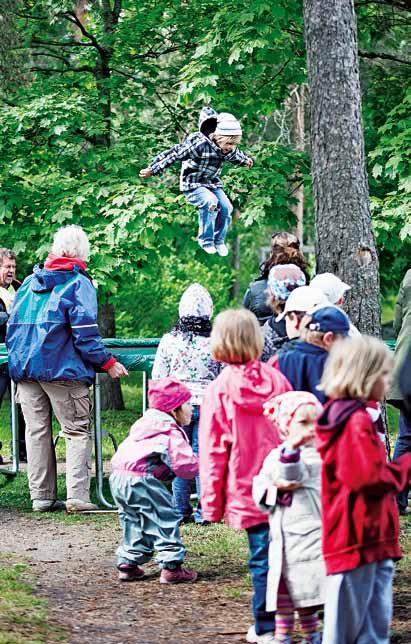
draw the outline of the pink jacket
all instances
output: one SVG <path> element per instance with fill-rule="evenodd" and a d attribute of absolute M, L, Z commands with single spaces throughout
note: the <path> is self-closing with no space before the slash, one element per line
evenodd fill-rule
<path fill-rule="evenodd" d="M 256 508 L 252 496 L 252 487 L 253 477 L 258 474 L 268 453 L 279 444 L 277 429 L 263 414 L 263 403 L 273 396 L 292 390 L 289 381 L 277 370 L 257 360 L 241 365 L 228 365 L 208 387 L 201 407 L 199 437 L 201 501 L 204 520 L 219 521 L 225 516 L 229 524 L 235 529 L 248 528 L 268 521 L 268 516 Z"/>
<path fill-rule="evenodd" d="M 176 422 L 172 416 L 160 410 L 149 408 L 142 417 L 134 423 L 127 438 L 120 445 L 111 461 L 112 471 L 119 471 L 129 475 L 145 476 L 149 474 L 160 480 L 165 480 L 171 478 L 173 474 L 186 479 L 194 478 L 198 473 L 198 459 L 193 452 L 184 431 Z"/>

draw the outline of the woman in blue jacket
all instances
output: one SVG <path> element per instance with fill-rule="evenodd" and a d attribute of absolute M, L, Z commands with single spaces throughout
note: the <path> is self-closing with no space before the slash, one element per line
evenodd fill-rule
<path fill-rule="evenodd" d="M 88 238 L 80 226 L 71 225 L 62 228 L 55 234 L 52 249 L 45 263 L 35 266 L 32 274 L 25 280 L 17 293 L 9 319 L 6 340 L 9 356 L 10 377 L 17 383 L 17 394 L 25 418 L 29 485 L 33 511 L 49 511 L 67 508 L 68 512 L 88 511 L 96 508 L 90 501 L 89 491 L 92 454 L 90 385 L 94 379 L 96 371 L 105 370 L 113 379 L 127 375 L 127 371 L 105 348 L 97 326 L 97 308 L 96 291 L 85 269 L 90 250 Z M 52 439 L 52 410 L 60 423 L 66 443 L 66 466 L 67 500 L 66 505 L 57 500 L 55 452 Z"/>

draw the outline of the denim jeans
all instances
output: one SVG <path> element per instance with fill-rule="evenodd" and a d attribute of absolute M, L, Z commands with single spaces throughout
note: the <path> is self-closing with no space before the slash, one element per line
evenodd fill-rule
<path fill-rule="evenodd" d="M 192 479 L 185 479 L 177 477 L 172 481 L 172 486 L 175 506 L 179 513 L 185 518 L 191 517 L 193 510 L 190 501 Z M 192 414 L 192 419 L 190 424 L 184 428 L 188 437 L 194 453 L 198 455 L 198 439 L 199 417 L 199 406 L 194 404 Z M 203 521 L 200 503 L 200 480 L 198 475 L 195 479 L 196 485 L 196 490 L 198 501 L 197 509 L 194 513 L 194 519 L 197 524 Z"/>
<path fill-rule="evenodd" d="M 17 416 L 19 439 L 19 452 L 20 458 L 26 458 L 25 428 L 25 423 L 20 404 L 17 404 Z M 1 406 L 4 396 L 7 390 L 11 391 L 11 382 L 7 367 L 0 367 L 0 406 Z M 11 413 L 10 415 L 10 430 L 11 428 Z"/>
<path fill-rule="evenodd" d="M 399 419 L 399 432 L 394 451 L 393 460 L 395 460 L 405 453 L 411 452 L 411 421 L 401 409 Z M 408 503 L 408 496 L 409 488 L 406 488 L 405 490 L 397 495 L 397 501 L 400 511 L 406 510 Z"/>
<path fill-rule="evenodd" d="M 255 621 L 255 629 L 257 635 L 261 635 L 267 632 L 273 632 L 275 628 L 275 612 L 266 610 L 267 577 L 269 566 L 268 561 L 269 539 L 269 523 L 264 523 L 247 529 L 250 557 L 248 565 L 252 580 L 254 592 L 252 602 L 253 613 Z"/>
<path fill-rule="evenodd" d="M 394 564 L 390 558 L 380 562 L 366 564 L 347 572 L 327 576 L 325 591 L 326 596 L 324 621 L 323 644 L 389 644 L 390 625 L 392 614 L 392 582 L 394 570 Z"/>
<path fill-rule="evenodd" d="M 199 209 L 199 224 L 198 241 L 201 247 L 214 246 L 223 245 L 231 220 L 231 215 L 233 208 L 231 203 L 224 192 L 221 188 L 210 188 L 200 187 L 183 193 L 188 202 Z"/>

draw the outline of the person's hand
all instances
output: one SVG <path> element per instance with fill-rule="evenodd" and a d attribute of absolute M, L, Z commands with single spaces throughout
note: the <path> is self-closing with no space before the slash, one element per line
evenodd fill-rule
<path fill-rule="evenodd" d="M 295 433 L 287 438 L 285 445 L 291 449 L 296 449 L 310 442 L 314 439 L 315 435 L 315 427 L 310 426 Z"/>
<path fill-rule="evenodd" d="M 153 174 L 152 170 L 148 167 L 140 170 L 139 176 L 142 178 L 147 178 L 153 176 Z"/>
<path fill-rule="evenodd" d="M 277 479 L 274 483 L 278 490 L 282 492 L 294 491 L 295 490 L 302 486 L 299 482 L 295 481 L 288 481 L 284 479 Z"/>
<path fill-rule="evenodd" d="M 246 162 L 246 166 L 249 168 L 251 168 L 253 166 L 254 162 L 254 160 L 250 157 L 249 157 Z"/>
<path fill-rule="evenodd" d="M 124 366 L 124 365 L 119 362 L 115 362 L 108 370 L 107 372 L 110 376 L 110 377 L 114 379 L 129 375 L 127 370 Z"/>

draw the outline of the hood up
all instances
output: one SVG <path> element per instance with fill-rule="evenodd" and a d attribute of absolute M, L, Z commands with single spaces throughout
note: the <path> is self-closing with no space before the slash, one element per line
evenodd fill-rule
<path fill-rule="evenodd" d="M 180 300 L 179 307 L 179 317 L 198 317 L 210 319 L 213 314 L 213 304 L 212 299 L 207 289 L 198 283 L 193 283 L 185 290 Z"/>
<path fill-rule="evenodd" d="M 69 281 L 79 273 L 83 272 L 79 267 L 74 266 L 73 270 L 59 270 L 53 271 L 44 268 L 44 265 L 40 264 L 35 266 L 33 270 L 33 276 L 31 282 L 31 291 L 38 293 L 51 292 L 56 285 L 67 283 Z"/>
<path fill-rule="evenodd" d="M 209 135 L 215 131 L 217 125 L 217 121 L 218 113 L 214 109 L 209 106 L 204 106 L 201 111 L 199 117 L 198 127 L 200 131 L 204 136 L 209 137 Z"/>
<path fill-rule="evenodd" d="M 355 411 L 362 410 L 366 413 L 366 405 L 358 400 L 346 399 L 330 400 L 325 406 L 323 412 L 317 420 L 317 448 L 320 453 L 325 452 L 330 444 L 339 434 L 342 430 L 346 421 Z"/>
<path fill-rule="evenodd" d="M 257 415 L 263 414 L 263 404 L 279 391 L 283 392 L 285 389 L 284 385 L 287 381 L 279 371 L 270 367 L 258 360 L 254 360 L 243 364 L 237 365 L 233 365 L 223 370 L 219 377 L 225 380 L 225 389 L 230 398 L 238 405 L 250 412 Z"/>

